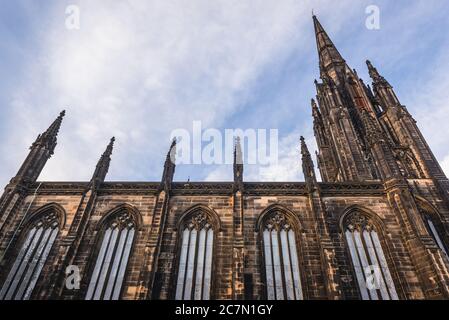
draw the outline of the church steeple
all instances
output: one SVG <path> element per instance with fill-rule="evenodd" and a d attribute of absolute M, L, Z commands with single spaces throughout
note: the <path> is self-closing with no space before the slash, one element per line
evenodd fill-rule
<path fill-rule="evenodd" d="M 97 188 L 100 184 L 104 182 L 107 174 L 109 170 L 113 148 L 114 147 L 115 137 L 112 137 L 106 149 L 100 158 L 97 164 L 95 171 L 91 180 L 91 187 L 93 188 Z"/>
<path fill-rule="evenodd" d="M 18 183 L 25 182 L 23 183 L 35 182 L 39 176 L 48 160 L 54 153 L 57 143 L 57 138 L 65 113 L 63 110 L 46 131 L 39 135 L 30 148 L 30 152 L 16 175 L 11 181 L 11 183 Z"/>
<path fill-rule="evenodd" d="M 313 15 L 314 26 L 318 52 L 319 56 L 319 61 L 321 76 L 322 78 L 329 77 L 337 82 L 338 74 L 345 69 L 346 63 L 341 55 L 328 35 L 315 15 Z"/>
<path fill-rule="evenodd" d="M 234 163 L 233 167 L 234 171 L 234 187 L 235 191 L 242 191 L 243 189 L 243 158 L 241 146 L 240 139 L 238 136 L 235 140 L 234 157 Z"/>

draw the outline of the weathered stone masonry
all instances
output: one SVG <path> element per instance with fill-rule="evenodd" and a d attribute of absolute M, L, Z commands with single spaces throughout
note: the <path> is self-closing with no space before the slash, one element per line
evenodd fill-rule
<path fill-rule="evenodd" d="M 311 101 L 315 134 L 318 144 L 317 161 L 323 182 L 317 182 L 313 160 L 305 143 L 301 140 L 302 168 L 306 182 L 283 183 L 265 182 L 245 182 L 239 140 L 235 148 L 234 182 L 174 182 L 175 164 L 170 160 L 177 150 L 174 141 L 167 155 L 161 182 L 105 182 L 114 144 L 113 138 L 101 157 L 90 182 L 40 182 L 36 180 L 54 151 L 64 112 L 37 138 L 19 171 L 6 187 L 0 203 L 0 299 L 85 299 L 89 291 L 99 299 L 147 299 L 173 299 L 186 296 L 216 299 L 265 299 L 271 297 L 314 299 L 396 299 L 449 299 L 449 262 L 447 254 L 449 246 L 449 182 L 409 112 L 399 101 L 392 87 L 369 61 L 367 63 L 373 83 L 373 89 L 366 85 L 346 63 L 315 16 L 314 19 L 320 66 L 320 82 L 316 81 L 317 97 Z M 370 291 L 362 285 L 364 260 L 362 246 L 370 265 L 381 267 L 384 286 Z M 80 289 L 66 288 L 66 267 L 75 265 L 80 269 Z M 48 236 L 51 230 L 58 230 L 53 243 Z M 208 242 L 212 253 L 209 267 L 208 260 Z M 42 229 L 41 241 L 34 235 Z M 279 264 L 274 250 L 281 252 Z"/>

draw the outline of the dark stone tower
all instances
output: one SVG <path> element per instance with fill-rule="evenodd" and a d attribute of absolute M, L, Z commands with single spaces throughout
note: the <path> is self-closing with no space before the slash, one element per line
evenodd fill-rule
<path fill-rule="evenodd" d="M 388 201 L 397 218 L 401 223 L 401 230 L 416 269 L 421 270 L 420 275 L 426 296 L 431 298 L 442 297 L 449 297 L 448 279 L 444 277 L 435 277 L 444 264 L 439 252 L 435 251 L 434 244 L 428 241 L 430 234 L 423 220 L 420 206 L 416 199 L 419 194 L 431 193 L 428 182 L 432 181 L 438 192 L 438 201 L 446 203 L 448 181 L 437 161 L 430 150 L 414 120 L 405 107 L 401 105 L 392 87 L 367 60 L 370 75 L 373 80 L 374 95 L 354 71 L 350 69 L 315 16 L 314 20 L 320 64 L 321 83 L 316 82 L 318 105 L 312 99 L 312 111 L 314 119 L 314 129 L 319 148 L 318 157 L 320 172 L 325 182 L 348 181 L 362 181 L 379 180 L 383 183 Z M 446 213 L 446 208 L 439 209 Z"/>

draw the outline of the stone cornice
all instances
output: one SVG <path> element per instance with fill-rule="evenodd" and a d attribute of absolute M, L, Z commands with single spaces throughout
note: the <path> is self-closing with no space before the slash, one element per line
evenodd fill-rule
<path fill-rule="evenodd" d="M 379 182 L 371 182 L 353 183 L 346 182 L 342 183 L 319 183 L 321 190 L 322 196 L 360 195 L 380 195 L 384 194 L 384 186 Z"/>
<path fill-rule="evenodd" d="M 266 195 L 295 195 L 304 196 L 308 194 L 304 182 L 246 182 L 244 185 L 244 194 L 249 196 Z M 366 195 L 380 195 L 384 193 L 384 186 L 379 182 L 364 182 L 360 183 L 319 183 L 322 196 Z M 172 195 L 232 195 L 233 191 L 233 182 L 174 182 L 172 185 Z M 130 195 L 134 194 L 155 195 L 159 192 L 160 182 L 107 182 L 102 184 L 98 190 L 99 195 L 106 195 L 123 194 Z M 89 186 L 89 182 L 43 182 L 39 189 L 38 194 L 67 195 L 75 195 L 84 193 Z M 30 186 L 29 191 L 31 195 L 35 190 L 39 185 L 40 181 Z"/>

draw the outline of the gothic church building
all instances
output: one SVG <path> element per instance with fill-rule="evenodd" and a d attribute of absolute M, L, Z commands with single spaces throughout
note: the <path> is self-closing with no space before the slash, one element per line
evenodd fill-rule
<path fill-rule="evenodd" d="M 390 84 L 368 60 L 368 66 L 373 85 L 368 87 L 347 64 L 315 16 L 314 19 L 321 81 L 315 81 L 317 96 L 311 103 L 315 135 L 318 143 L 317 163 L 323 182 L 317 182 L 313 161 L 305 142 L 301 139 L 302 166 L 305 183 L 244 182 L 240 143 L 235 144 L 234 182 L 173 182 L 175 164 L 170 160 L 176 149 L 175 141 L 169 151 L 160 182 L 105 182 L 114 143 L 113 138 L 101 157 L 89 182 L 41 182 L 37 180 L 48 159 L 53 155 L 64 112 L 35 141 L 17 174 L 6 187 L 0 201 L 0 300 L 51 299 L 109 300 L 200 299 L 333 299 L 395 300 L 400 299 L 449 299 L 449 182 L 411 115 L 401 103 Z M 74 267 L 80 272 L 79 288 L 67 285 L 67 271 Z"/>

